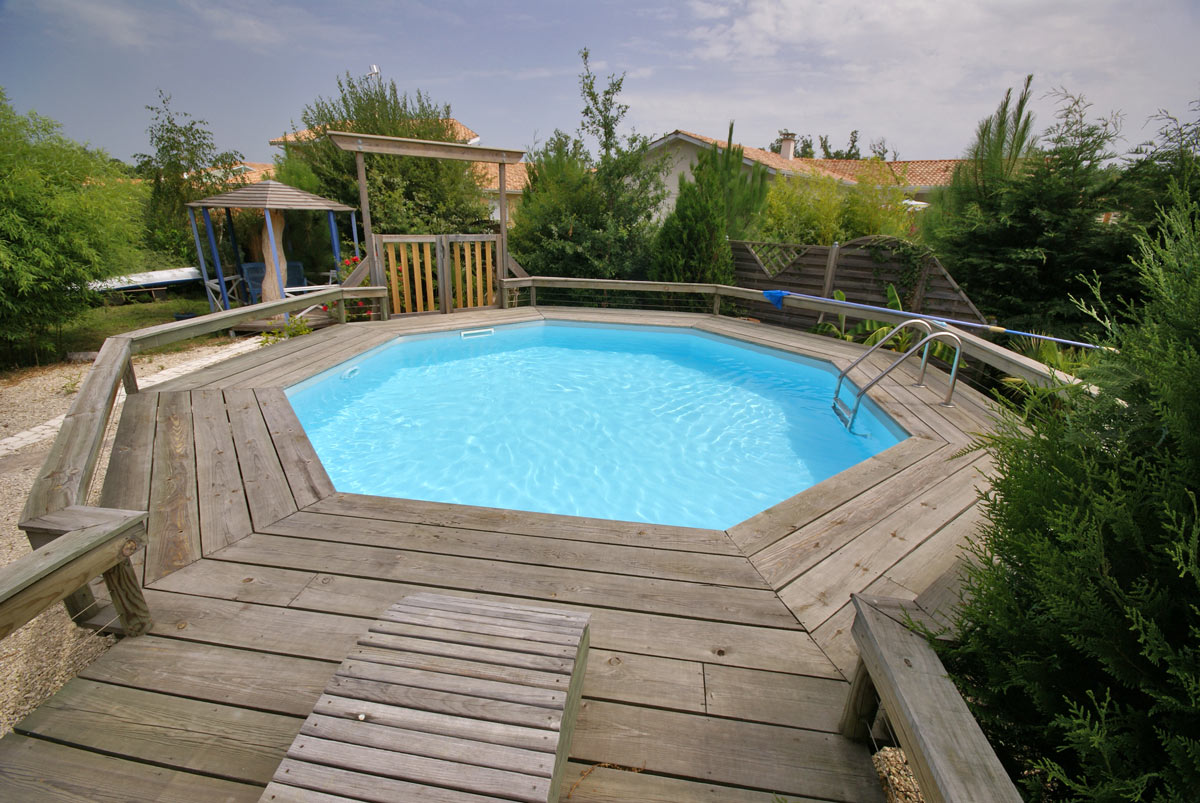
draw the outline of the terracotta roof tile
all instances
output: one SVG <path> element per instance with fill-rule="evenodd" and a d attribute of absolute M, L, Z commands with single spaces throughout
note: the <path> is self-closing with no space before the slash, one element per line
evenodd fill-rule
<path fill-rule="evenodd" d="M 526 162 L 506 166 L 506 192 L 511 194 L 524 192 L 529 182 Z M 481 162 L 473 162 L 472 167 L 476 174 L 481 188 L 487 191 L 496 192 L 498 187 L 498 167 L 497 163 Z"/>
<path fill-rule="evenodd" d="M 848 160 L 805 158 L 786 159 L 781 155 L 763 149 L 742 145 L 744 156 L 769 168 L 785 174 L 798 175 L 830 176 L 847 183 L 855 183 L 865 160 Z M 962 160 L 914 160 L 886 162 L 897 176 L 906 175 L 908 185 L 925 186 L 939 186 L 948 184 L 956 166 Z M 687 131 L 677 130 L 672 133 L 710 144 L 715 143 L 721 148 L 727 147 L 727 142 Z"/>

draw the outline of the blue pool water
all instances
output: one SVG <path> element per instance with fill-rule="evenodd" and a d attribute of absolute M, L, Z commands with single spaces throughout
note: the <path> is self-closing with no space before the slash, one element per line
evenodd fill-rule
<path fill-rule="evenodd" d="M 725 529 L 908 437 L 872 404 L 865 404 L 850 434 L 829 409 L 836 375 L 830 364 L 687 329 L 539 322 L 505 326 L 477 335 L 454 333 L 402 337 L 287 390 L 291 403 L 338 491 L 629 521 Z"/>

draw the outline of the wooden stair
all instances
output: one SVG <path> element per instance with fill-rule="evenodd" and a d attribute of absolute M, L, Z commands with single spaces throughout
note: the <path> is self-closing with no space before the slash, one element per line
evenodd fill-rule
<path fill-rule="evenodd" d="M 351 800 L 416 800 L 455 803 L 498 799 L 539 803 L 558 801 L 579 704 L 589 643 L 589 614 L 418 592 L 388 609 L 340 666 L 278 768 L 261 802 Z"/>

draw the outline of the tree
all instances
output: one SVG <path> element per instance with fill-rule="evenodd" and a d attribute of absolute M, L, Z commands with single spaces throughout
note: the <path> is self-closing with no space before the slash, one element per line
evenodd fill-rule
<path fill-rule="evenodd" d="M 655 229 L 654 216 L 665 194 L 665 162 L 650 157 L 649 138 L 635 132 L 623 135 L 618 132 L 629 107 L 618 102 L 624 76 L 609 75 L 607 85 L 601 90 L 589 64 L 589 50 L 579 52 L 584 66 L 578 82 L 584 106 L 577 135 L 571 136 L 557 129 L 546 145 L 531 152 L 530 184 L 517 211 L 509 240 L 510 249 L 526 270 L 536 273 L 601 278 L 638 278 L 646 276 Z M 589 153 L 583 137 L 594 138 L 598 149 L 596 156 Z"/>
<path fill-rule="evenodd" d="M 1000 428 L 980 444 L 995 456 L 995 477 L 983 502 L 987 515 L 966 582 L 956 644 L 944 647 L 946 662 L 992 742 L 1034 799 L 1126 801 L 1190 801 L 1200 780 L 1200 532 L 1196 490 L 1200 485 L 1200 329 L 1195 322 L 1200 296 L 1200 206 L 1176 192 L 1174 205 L 1159 216 L 1159 239 L 1139 239 L 1137 265 L 1145 303 L 1118 318 L 1100 305 L 1098 321 L 1109 349 L 1079 375 L 1084 385 L 1033 391 L 1021 406 L 1010 406 Z"/>
<path fill-rule="evenodd" d="M 732 252 L 726 233 L 728 222 L 726 215 L 729 167 L 726 158 L 731 149 L 720 152 L 714 144 L 712 149 L 702 151 L 692 169 L 692 178 L 681 175 L 675 208 L 665 220 L 657 235 L 650 278 L 659 281 L 713 283 L 730 285 L 734 283 Z M 736 164 L 740 169 L 740 157 Z"/>
<path fill-rule="evenodd" d="M 1162 109 L 1154 117 L 1159 123 L 1157 138 L 1135 147 L 1127 157 L 1119 191 L 1122 209 L 1130 218 L 1130 222 L 1154 234 L 1158 210 L 1162 202 L 1165 188 L 1175 186 L 1187 197 L 1200 202 L 1200 100 L 1191 102 L 1190 108 L 1194 116 L 1192 120 L 1182 120 Z"/>
<path fill-rule="evenodd" d="M 1029 77 L 1014 105 L 1010 89 L 994 115 L 980 123 L 975 141 L 947 188 L 934 196 L 931 208 L 922 215 L 923 236 L 976 304 L 1011 328 L 1036 329 L 1077 338 L 1093 325 L 1070 299 L 1086 290 L 1082 279 L 1095 275 L 1115 294 L 1133 298 L 1139 292 L 1127 259 L 1133 250 L 1132 227 L 1104 225 L 1101 214 L 1114 209 L 1118 175 L 1108 164 L 1117 130 L 1115 117 L 1089 119 L 1089 106 L 1083 98 L 1059 91 L 1060 103 L 1055 122 L 1038 140 L 1032 132 L 1032 116 L 1027 109 L 1031 81 Z"/>
<path fill-rule="evenodd" d="M 93 295 L 87 283 L 139 267 L 145 262 L 138 250 L 144 188 L 124 177 L 104 152 L 93 151 L 62 136 L 58 123 L 35 114 L 17 115 L 0 88 L 0 339 L 5 351 L 5 362 L 21 361 L 54 351 L 53 335 L 65 323 L 86 308 Z"/>
<path fill-rule="evenodd" d="M 320 97 L 305 107 L 301 115 L 303 130 L 294 129 L 285 146 L 285 159 L 306 163 L 318 182 L 318 194 L 357 207 L 359 202 L 354 154 L 338 149 L 324 134 L 329 130 L 345 130 L 380 135 L 448 142 L 457 141 L 449 104 L 436 104 L 429 95 L 417 90 L 413 96 L 399 92 L 394 80 L 386 83 L 372 76 L 354 77 L 348 73 L 337 80 L 338 94 L 331 98 Z M 377 154 L 365 154 L 373 227 L 383 233 L 466 233 L 486 230 L 491 224 L 478 179 L 470 162 Z"/>
<path fill-rule="evenodd" d="M 855 160 L 862 158 L 858 145 L 859 134 L 858 130 L 853 130 L 850 134 L 847 148 L 834 150 L 830 148 L 828 135 L 820 135 L 819 142 L 822 153 L 822 158 L 828 159 Z"/>
<path fill-rule="evenodd" d="M 713 177 L 721 202 L 726 235 L 731 239 L 743 239 L 763 206 L 768 189 L 768 175 L 765 167 L 758 163 L 754 164 L 747 173 L 743 168 L 744 149 L 739 145 L 733 144 L 734 121 L 730 121 L 726 149 L 720 150 L 714 142 L 709 166 L 713 173 Z"/>
<path fill-rule="evenodd" d="M 187 216 L 187 203 L 225 190 L 242 182 L 232 168 L 244 157 L 237 151 L 218 151 L 206 121 L 170 109 L 171 96 L 158 89 L 159 105 L 146 107 L 153 117 L 147 131 L 152 154 L 135 154 L 137 174 L 150 184 L 150 195 L 146 210 L 146 244 L 149 249 L 178 264 L 190 264 L 194 257 L 194 242 Z"/>
<path fill-rule="evenodd" d="M 794 156 L 797 158 L 815 158 L 815 152 L 812 137 L 807 135 L 801 135 L 797 141 Z M 779 135 L 772 143 L 767 146 L 766 150 L 778 154 L 782 152 L 782 141 L 784 130 L 779 130 Z"/>

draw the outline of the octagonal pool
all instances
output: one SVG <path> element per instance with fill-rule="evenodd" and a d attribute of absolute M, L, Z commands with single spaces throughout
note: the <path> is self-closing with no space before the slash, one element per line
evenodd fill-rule
<path fill-rule="evenodd" d="M 837 372 L 829 363 L 690 329 L 545 321 L 483 329 L 401 337 L 287 390 L 289 400 L 338 491 L 618 520 L 725 529 L 899 442 L 908 435 L 871 402 L 865 403 L 850 433 L 829 407 Z"/>

